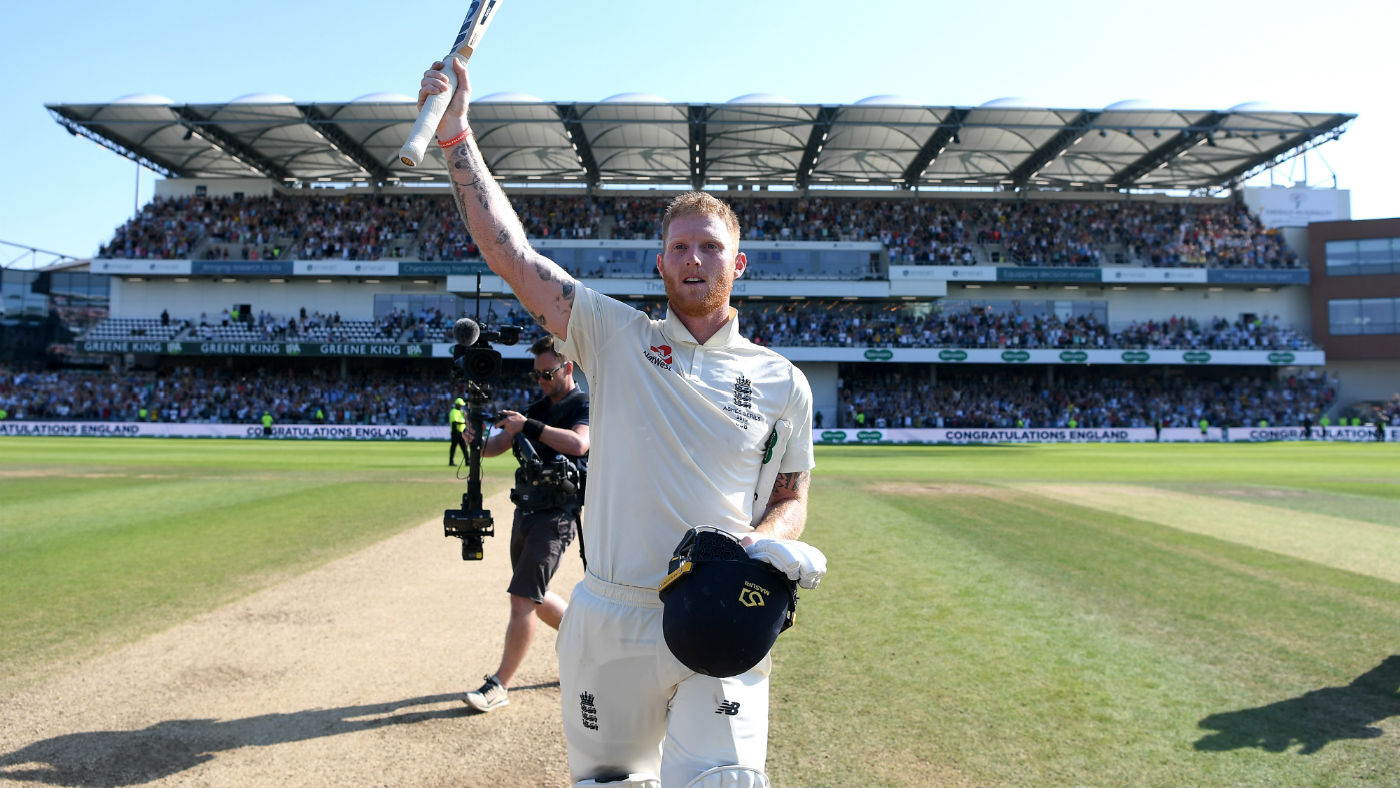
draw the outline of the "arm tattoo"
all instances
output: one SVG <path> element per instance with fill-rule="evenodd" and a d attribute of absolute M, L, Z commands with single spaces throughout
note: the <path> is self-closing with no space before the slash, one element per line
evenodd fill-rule
<path fill-rule="evenodd" d="M 532 316 L 545 330 L 557 330 L 563 327 L 550 326 L 546 321 L 547 315 L 568 315 L 574 302 L 576 281 L 550 261 L 533 252 L 526 238 L 524 228 L 498 183 L 490 175 L 479 153 L 466 141 L 451 149 L 449 171 L 453 197 L 462 216 L 492 267 L 521 296 L 517 287 L 523 283 L 531 264 L 540 281 L 560 284 L 558 295 L 546 295 L 544 291 L 534 290 L 530 305 Z M 551 300 L 560 307 L 558 312 L 548 307 Z M 477 219 L 477 227 L 472 227 L 472 215 Z"/>
<path fill-rule="evenodd" d="M 467 206 L 468 190 L 473 193 L 476 202 L 483 210 L 491 223 L 490 234 L 496 244 L 514 259 L 520 260 L 529 246 L 525 241 L 523 228 L 508 205 L 508 199 L 494 180 L 484 170 L 484 162 L 472 154 L 470 146 L 464 142 L 451 149 L 451 172 L 460 172 L 468 176 L 468 180 L 460 181 L 452 176 L 453 195 L 463 219 L 470 225 Z M 506 202 L 506 210 L 501 210 L 501 202 Z M 507 221 L 502 217 L 509 217 L 515 221 Z"/>
<path fill-rule="evenodd" d="M 779 473 L 775 479 L 774 490 L 789 490 L 795 493 L 801 493 L 806 487 L 810 478 L 810 472 L 806 471 L 786 473 Z"/>
<path fill-rule="evenodd" d="M 779 473 L 776 477 L 772 495 L 762 519 L 757 528 L 779 538 L 798 539 L 804 529 L 807 510 L 806 490 L 810 477 L 810 471 Z"/>

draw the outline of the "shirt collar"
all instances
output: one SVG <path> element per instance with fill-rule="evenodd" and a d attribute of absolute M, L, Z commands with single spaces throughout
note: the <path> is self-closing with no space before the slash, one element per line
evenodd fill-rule
<path fill-rule="evenodd" d="M 728 309 L 728 317 L 726 321 L 720 328 L 703 346 L 709 347 L 724 347 L 733 344 L 740 339 L 737 316 L 737 309 L 731 305 Z M 672 310 L 668 308 L 664 323 L 664 329 L 666 334 L 678 340 L 691 344 L 699 344 L 694 337 L 681 321 L 677 318 Z"/>

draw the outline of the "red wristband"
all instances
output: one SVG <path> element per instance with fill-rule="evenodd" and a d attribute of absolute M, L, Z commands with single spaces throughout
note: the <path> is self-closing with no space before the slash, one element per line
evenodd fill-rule
<path fill-rule="evenodd" d="M 446 141 L 438 141 L 438 146 L 445 149 L 453 147 L 465 141 L 472 133 L 469 126 L 459 134 L 451 139 Z"/>

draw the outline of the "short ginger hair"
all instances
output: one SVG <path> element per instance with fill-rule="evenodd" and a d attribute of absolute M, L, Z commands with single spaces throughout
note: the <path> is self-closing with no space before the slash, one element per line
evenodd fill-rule
<path fill-rule="evenodd" d="M 671 200 L 664 213 L 661 230 L 662 239 L 665 240 L 672 220 L 684 216 L 712 216 L 720 218 L 724 223 L 737 247 L 740 236 L 740 226 L 737 216 L 728 204 L 708 193 L 699 191 L 692 191 L 680 195 Z"/>

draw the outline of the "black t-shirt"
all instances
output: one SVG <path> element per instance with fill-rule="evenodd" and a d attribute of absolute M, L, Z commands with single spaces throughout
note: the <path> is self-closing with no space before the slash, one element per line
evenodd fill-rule
<path fill-rule="evenodd" d="M 548 426 L 564 429 L 571 429 L 576 425 L 589 423 L 589 402 L 587 394 L 577 387 L 557 403 L 552 402 L 546 397 L 531 403 L 524 412 L 526 418 L 535 419 Z M 562 454 L 542 441 L 531 441 L 542 463 L 547 464 Z M 587 454 L 582 457 L 575 457 L 564 455 L 574 462 L 581 473 L 586 471 Z"/>

